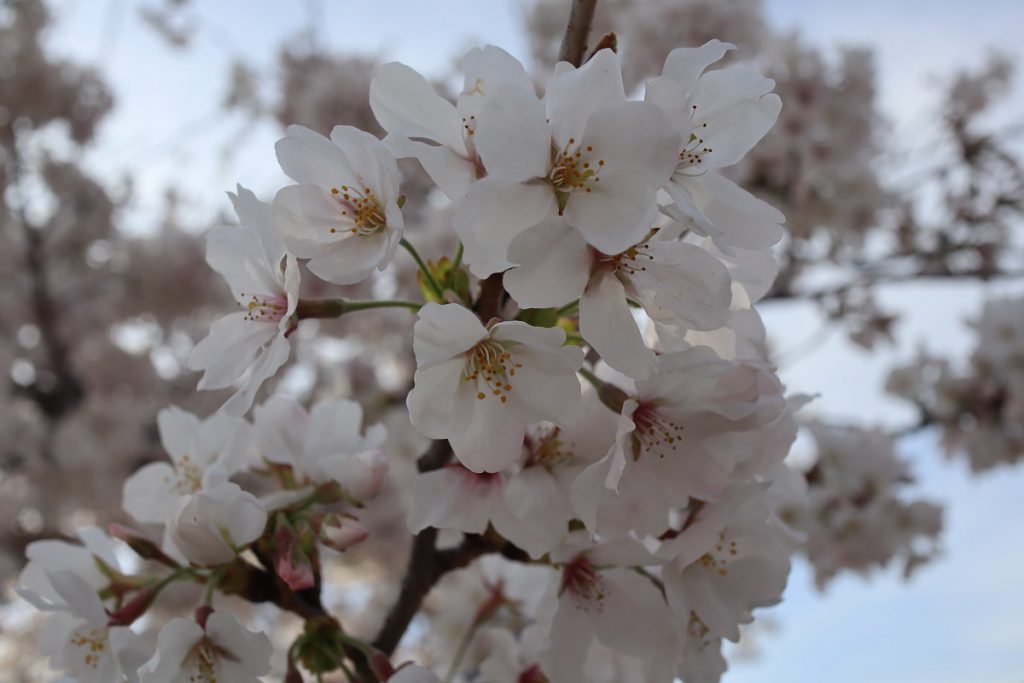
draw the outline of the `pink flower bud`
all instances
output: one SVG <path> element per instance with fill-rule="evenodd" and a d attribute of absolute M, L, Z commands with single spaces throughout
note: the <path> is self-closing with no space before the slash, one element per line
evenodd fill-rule
<path fill-rule="evenodd" d="M 324 545 L 337 551 L 344 551 L 366 539 L 369 533 L 365 526 L 357 519 L 351 516 L 335 513 L 331 513 L 324 518 L 319 529 L 319 539 Z"/>
<path fill-rule="evenodd" d="M 315 578 L 310 559 L 302 549 L 295 534 L 295 530 L 288 524 L 278 526 L 275 534 L 276 550 L 275 572 L 293 591 L 314 587 L 315 583 Z"/>

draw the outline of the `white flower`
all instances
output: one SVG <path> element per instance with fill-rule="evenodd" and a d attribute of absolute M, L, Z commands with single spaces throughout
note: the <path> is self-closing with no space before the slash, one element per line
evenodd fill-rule
<path fill-rule="evenodd" d="M 370 105 L 380 125 L 389 133 L 384 142 L 400 157 L 416 157 L 441 190 L 452 200 L 462 198 L 473 182 L 486 173 L 473 141 L 479 115 L 487 96 L 507 87 L 532 90 L 534 85 L 520 63 L 505 51 L 495 46 L 471 49 L 463 58 L 461 63 L 465 76 L 464 86 L 454 106 L 436 93 L 424 77 L 406 65 L 396 62 L 384 64 L 377 68 L 370 85 Z"/>
<path fill-rule="evenodd" d="M 299 271 L 295 257 L 286 254 L 284 245 L 277 234 L 270 206 L 258 200 L 252 192 L 239 186 L 236 195 L 229 195 L 242 226 L 217 228 L 207 237 L 207 262 L 226 279 L 236 300 L 245 310 L 228 315 L 213 323 L 208 336 L 196 345 L 189 359 L 189 368 L 205 372 L 199 383 L 199 389 L 226 388 L 248 372 L 240 388 L 225 404 L 224 410 L 233 415 L 242 415 L 249 409 L 259 387 L 287 361 L 291 346 L 286 336 L 298 302 Z"/>
<path fill-rule="evenodd" d="M 548 635 L 548 646 L 540 655 L 541 667 L 552 683 L 570 683 L 581 680 L 587 653 L 595 640 L 616 652 L 643 659 L 649 683 L 671 683 L 675 664 L 677 636 L 664 598 L 653 582 L 632 569 L 655 562 L 639 543 L 625 539 L 590 547 L 571 544 L 550 556 L 560 568 L 559 574 L 550 585 L 539 605 L 537 619 Z"/>
<path fill-rule="evenodd" d="M 626 101 L 617 55 L 604 49 L 578 69 L 563 63 L 548 84 L 543 103 L 531 89 L 507 87 L 489 95 L 481 110 L 474 138 L 488 175 L 473 185 L 457 209 L 452 225 L 464 243 L 466 257 L 473 273 L 481 277 L 509 268 L 508 248 L 514 236 L 554 215 L 561 215 L 588 243 L 605 253 L 616 254 L 637 243 L 648 231 L 657 214 L 656 193 L 672 174 L 680 139 L 663 112 L 656 105 Z"/>
<path fill-rule="evenodd" d="M 76 532 L 82 544 L 51 539 L 35 541 L 28 545 L 25 552 L 27 562 L 19 577 L 19 594 L 34 603 L 56 601 L 58 597 L 47 575 L 54 571 L 71 571 L 98 591 L 109 584 L 109 578 L 101 569 L 101 563 L 116 570 L 119 566 L 115 551 L 115 543 L 105 532 L 97 528 L 87 528 Z M 30 599 L 25 593 L 33 594 Z"/>
<path fill-rule="evenodd" d="M 425 528 L 452 529 L 466 533 L 483 534 L 490 523 L 495 531 L 533 557 L 539 557 L 560 539 L 556 536 L 553 543 L 547 528 L 528 525 L 516 516 L 509 507 L 507 488 L 501 474 L 475 473 L 458 464 L 419 474 L 414 480 L 412 497 L 407 520 L 410 532 L 417 533 Z"/>
<path fill-rule="evenodd" d="M 49 589 L 45 598 L 31 590 L 20 589 L 19 594 L 48 615 L 39 633 L 38 648 L 41 655 L 50 657 L 50 668 L 68 673 L 81 683 L 117 683 L 125 679 L 137 681 L 136 670 L 149 656 L 152 649 L 145 640 L 125 626 L 108 626 L 109 618 L 95 586 L 75 572 L 66 570 L 47 571 L 45 576 Z"/>
<path fill-rule="evenodd" d="M 738 162 L 759 141 L 775 122 L 781 108 L 781 99 L 771 92 L 775 83 L 750 67 L 735 66 L 709 72 L 704 69 L 722 58 L 732 45 L 713 40 L 698 48 L 677 48 L 667 56 L 662 76 L 647 82 L 645 101 L 659 106 L 670 115 L 683 142 L 678 152 L 676 167 L 665 189 L 673 201 L 668 213 L 702 235 L 711 237 L 727 254 L 731 246 L 753 249 L 766 249 L 779 240 L 783 234 L 781 213 L 714 171 Z"/>
<path fill-rule="evenodd" d="M 558 218 L 525 230 L 513 241 L 509 249 L 509 260 L 522 265 L 505 272 L 504 283 L 510 294 L 522 307 L 535 308 L 559 306 L 579 298 L 579 328 L 582 335 L 611 367 L 637 379 L 646 379 L 654 371 L 654 354 L 646 345 L 629 306 L 630 300 L 640 303 L 651 318 L 661 323 L 685 329 L 708 330 L 719 328 L 728 321 L 731 297 L 730 276 L 724 264 L 701 247 L 680 241 L 660 239 L 655 233 L 616 255 L 605 254 L 588 245 L 577 232 Z"/>
<path fill-rule="evenodd" d="M 251 448 L 250 427 L 246 421 L 219 412 L 202 422 L 194 415 L 174 406 L 159 411 L 157 421 L 161 442 L 171 461 L 147 464 L 127 479 L 124 486 L 123 506 L 126 512 L 140 523 L 165 523 L 181 498 L 226 481 L 230 476 L 244 467 Z"/>
<path fill-rule="evenodd" d="M 503 469 L 519 457 L 527 424 L 546 420 L 567 427 L 581 415 L 580 384 L 574 372 L 582 365 L 583 353 L 579 347 L 563 345 L 566 333 L 558 328 L 540 328 L 518 321 L 499 322 L 486 329 L 472 312 L 459 305 L 429 303 L 422 308 L 414 328 L 414 350 L 417 362 L 414 384 L 407 401 L 413 426 L 423 435 L 436 439 L 447 438 L 460 461 L 473 472 L 495 472 Z"/>
<path fill-rule="evenodd" d="M 169 522 L 168 535 L 175 547 L 189 562 L 201 566 L 214 566 L 232 561 L 237 553 L 237 549 L 251 543 L 262 535 L 267 519 L 267 513 L 254 496 L 241 490 L 236 484 L 228 482 L 196 493 L 181 499 Z"/>
<path fill-rule="evenodd" d="M 738 642 L 740 636 L 739 625 L 753 622 L 752 609 L 779 603 L 790 571 L 790 556 L 797 546 L 798 538 L 775 519 L 766 497 L 766 485 L 737 486 L 716 502 L 703 507 L 694 518 L 693 523 L 658 549 L 658 556 L 671 561 L 662 568 L 662 579 L 672 613 L 681 627 L 693 631 L 692 616 L 696 618 L 710 636 Z"/>
<path fill-rule="evenodd" d="M 278 160 L 285 173 L 299 184 L 282 188 L 273 201 L 274 216 L 290 252 L 301 258 L 310 259 L 307 265 L 310 271 L 322 279 L 339 284 L 352 284 L 367 278 L 375 268 L 383 270 L 399 245 L 405 226 L 399 203 L 401 178 L 394 157 L 382 142 L 370 134 L 350 126 L 335 126 L 329 139 L 302 126 L 291 125 L 276 146 Z"/>
<path fill-rule="evenodd" d="M 297 485 L 318 484 L 335 481 L 354 497 L 363 501 L 376 495 L 385 482 L 388 467 L 379 450 L 386 437 L 386 429 L 380 424 L 371 425 L 362 435 L 363 410 L 358 403 L 345 399 L 318 402 L 309 414 L 297 401 L 277 394 L 254 410 L 254 424 L 259 452 L 268 461 L 292 466 Z"/>
<path fill-rule="evenodd" d="M 250 631 L 243 627 L 235 616 L 222 612 L 214 612 L 206 618 L 205 628 L 194 621 L 182 618 L 171 619 L 159 632 L 155 654 L 139 671 L 140 683 L 193 683 L 197 682 L 236 683 L 257 683 L 259 676 L 269 673 L 272 644 L 266 634 Z"/>
<path fill-rule="evenodd" d="M 655 375 L 636 384 L 636 394 L 623 402 L 615 444 L 603 460 L 589 467 L 573 484 L 573 503 L 588 528 L 604 531 L 604 524 L 627 524 L 626 529 L 657 535 L 667 526 L 669 511 L 686 505 L 689 497 L 714 501 L 733 481 L 746 481 L 784 459 L 795 436 L 795 426 L 778 378 L 760 363 L 723 360 L 705 346 L 658 356 Z M 610 517 L 601 520 L 603 506 Z M 618 496 L 602 488 L 614 489 Z"/>

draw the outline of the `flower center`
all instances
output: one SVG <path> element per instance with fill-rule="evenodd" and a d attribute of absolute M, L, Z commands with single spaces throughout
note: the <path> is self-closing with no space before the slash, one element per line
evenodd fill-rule
<path fill-rule="evenodd" d="M 98 668 L 100 662 L 106 651 L 108 634 L 106 629 L 98 626 L 88 626 L 77 629 L 70 639 L 70 644 L 81 651 L 85 665 L 94 669 Z"/>
<path fill-rule="evenodd" d="M 584 554 L 579 554 L 563 566 L 562 579 L 559 594 L 569 591 L 577 608 L 587 612 L 592 608 L 600 612 L 608 592 L 600 574 L 592 565 Z"/>
<path fill-rule="evenodd" d="M 698 175 L 704 172 L 702 166 L 704 156 L 714 150 L 706 145 L 702 134 L 708 127 L 707 122 L 703 122 L 691 133 L 687 142 L 679 153 L 679 160 L 676 171 L 688 175 Z M 691 118 L 697 115 L 697 105 L 692 105 L 691 112 Z"/>
<path fill-rule="evenodd" d="M 682 437 L 683 427 L 664 416 L 658 410 L 656 405 L 648 402 L 639 404 L 632 416 L 635 427 L 633 434 L 634 446 L 634 460 L 638 459 L 641 451 L 653 451 L 663 458 L 666 450 L 677 451 L 677 446 Z"/>
<path fill-rule="evenodd" d="M 728 564 L 735 560 L 738 553 L 737 540 L 726 541 L 725 532 L 720 532 L 718 540 L 713 550 L 706 553 L 695 562 L 697 564 L 711 571 L 717 572 L 720 576 L 724 576 L 728 574 Z"/>
<path fill-rule="evenodd" d="M 505 404 L 512 389 L 510 381 L 522 364 L 515 361 L 511 354 L 499 343 L 490 339 L 484 339 L 466 353 L 466 362 L 462 380 L 476 382 L 479 389 L 476 398 L 483 401 L 489 393 Z"/>
<path fill-rule="evenodd" d="M 243 320 L 253 322 L 278 322 L 284 317 L 288 307 L 286 298 L 280 295 L 272 296 L 251 294 L 243 305 L 246 311 Z M 248 296 L 243 292 L 239 295 L 244 299 Z"/>
<path fill-rule="evenodd" d="M 482 178 L 487 174 L 481 158 L 475 146 L 475 129 L 477 124 L 475 114 L 468 117 L 462 117 L 462 133 L 464 142 L 467 152 L 466 160 L 473 166 L 476 178 Z M 480 88 L 480 80 L 477 87 Z"/>
<path fill-rule="evenodd" d="M 575 456 L 571 449 L 572 444 L 567 444 L 570 448 L 561 440 L 561 429 L 555 425 L 534 437 L 528 437 L 526 441 L 528 453 L 527 460 L 524 466 L 528 467 L 534 465 L 549 467 L 572 461 Z"/>
<path fill-rule="evenodd" d="M 634 246 L 618 254 L 611 256 L 598 252 L 596 258 L 598 264 L 614 273 L 622 273 L 628 276 L 647 270 L 646 262 L 655 260 L 648 252 L 649 245 L 645 242 Z"/>
<path fill-rule="evenodd" d="M 198 492 L 202 487 L 203 470 L 193 462 L 189 454 L 184 454 L 175 465 L 175 473 L 165 478 L 165 482 L 169 489 L 177 495 L 183 496 Z"/>
<path fill-rule="evenodd" d="M 350 231 L 359 236 L 367 236 L 375 234 L 386 226 L 386 215 L 373 191 L 367 187 L 360 188 L 343 185 L 339 188 L 331 188 L 331 192 L 341 208 L 341 214 L 354 222 Z M 330 228 L 331 233 L 337 232 L 337 228 Z"/>
<path fill-rule="evenodd" d="M 564 204 L 568 194 L 575 191 L 591 192 L 600 179 L 599 174 L 606 161 L 602 159 L 593 160 L 593 148 L 590 144 L 585 147 L 577 144 L 575 138 L 570 138 L 565 147 L 560 150 L 553 148 L 551 169 L 547 177 L 559 198 L 560 209 L 564 209 Z"/>

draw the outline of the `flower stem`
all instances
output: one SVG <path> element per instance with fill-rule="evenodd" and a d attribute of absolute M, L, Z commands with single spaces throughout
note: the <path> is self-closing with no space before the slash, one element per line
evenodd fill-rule
<path fill-rule="evenodd" d="M 558 316 L 561 317 L 566 315 L 577 310 L 581 301 L 577 299 L 573 301 L 566 304 L 558 309 L 557 312 Z"/>
<path fill-rule="evenodd" d="M 462 262 L 464 253 L 464 246 L 461 240 L 458 243 L 453 263 L 453 268 L 459 268 Z"/>
<path fill-rule="evenodd" d="M 424 279 L 434 294 L 440 299 L 442 298 L 442 290 L 413 245 L 407 239 L 403 238 L 400 242 L 401 246 L 406 249 L 418 266 L 422 274 Z"/>
<path fill-rule="evenodd" d="M 586 368 L 581 367 L 577 372 L 585 378 L 599 393 L 604 386 L 606 384 L 592 372 Z"/>
<path fill-rule="evenodd" d="M 351 312 L 379 308 L 406 308 L 416 312 L 423 305 L 417 302 L 401 300 L 369 300 L 363 301 L 339 299 L 320 299 L 316 300 L 300 300 L 295 313 L 299 319 L 308 319 L 315 318 L 324 319 L 337 318 Z"/>

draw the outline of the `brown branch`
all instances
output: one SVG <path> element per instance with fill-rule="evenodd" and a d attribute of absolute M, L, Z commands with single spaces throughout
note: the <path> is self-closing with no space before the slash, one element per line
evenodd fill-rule
<path fill-rule="evenodd" d="M 597 0 L 573 0 L 572 6 L 567 27 L 561 45 L 559 56 L 559 61 L 564 61 L 578 67 L 582 64 L 587 51 L 587 45 L 596 7 Z"/>

